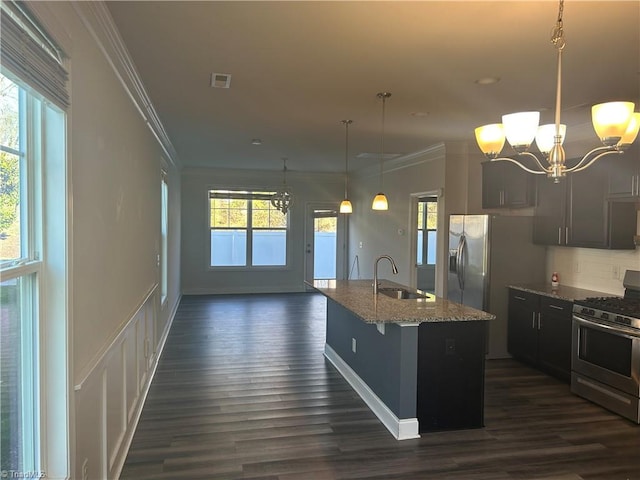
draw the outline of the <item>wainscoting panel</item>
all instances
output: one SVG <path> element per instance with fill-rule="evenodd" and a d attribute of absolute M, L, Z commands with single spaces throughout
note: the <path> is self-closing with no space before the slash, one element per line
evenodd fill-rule
<path fill-rule="evenodd" d="M 75 479 L 117 479 L 121 469 L 143 405 L 156 364 L 157 359 L 165 340 L 175 312 L 172 312 L 163 332 L 157 332 L 159 295 L 155 285 L 132 316 L 84 377 L 75 385 L 76 397 L 75 401 L 77 429 Z"/>

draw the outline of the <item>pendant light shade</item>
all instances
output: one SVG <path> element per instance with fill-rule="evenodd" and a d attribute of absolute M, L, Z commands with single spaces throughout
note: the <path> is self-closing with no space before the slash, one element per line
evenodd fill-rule
<path fill-rule="evenodd" d="M 341 202 L 339 209 L 339 213 L 348 214 L 352 213 L 353 211 L 352 205 L 350 201 L 346 199 Z"/>
<path fill-rule="evenodd" d="M 349 143 L 348 142 L 349 138 L 348 133 L 349 125 L 354 122 L 351 120 L 343 120 L 341 121 L 345 126 L 345 178 L 344 195 L 344 199 L 341 203 L 339 208 L 339 212 L 345 214 L 351 214 L 353 210 L 352 205 L 348 198 L 348 147 Z"/>
<path fill-rule="evenodd" d="M 383 192 L 383 170 L 384 154 L 385 108 L 386 99 L 390 97 L 392 93 L 382 92 L 377 94 L 378 98 L 382 99 L 382 117 L 381 140 L 380 172 L 380 191 L 374 198 L 372 204 L 372 210 L 381 211 L 389 209 L 387 198 Z"/>
<path fill-rule="evenodd" d="M 374 197 L 372 204 L 372 209 L 375 210 L 388 210 L 388 202 L 387 198 L 384 193 L 380 192 Z"/>

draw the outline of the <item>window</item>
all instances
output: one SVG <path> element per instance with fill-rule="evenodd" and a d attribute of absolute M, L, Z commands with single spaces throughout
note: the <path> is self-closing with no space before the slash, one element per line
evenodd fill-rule
<path fill-rule="evenodd" d="M 162 174 L 161 187 L 161 232 L 160 273 L 160 278 L 161 302 L 163 305 L 167 298 L 168 292 L 168 186 L 166 174 L 163 170 Z"/>
<path fill-rule="evenodd" d="M 209 192 L 210 262 L 210 267 L 252 267 L 285 266 L 287 257 L 287 238 L 288 216 L 277 210 L 269 201 L 274 192 L 256 192 L 216 190 Z"/>
<path fill-rule="evenodd" d="M 436 241 L 437 219 L 437 198 L 429 198 L 427 199 L 420 199 L 418 203 L 418 212 L 417 219 L 418 225 L 417 248 L 417 265 L 435 265 L 436 255 Z"/>
<path fill-rule="evenodd" d="M 0 55 L 2 62 L 0 71 L 0 473 L 18 476 L 41 476 L 45 473 L 52 478 L 69 478 L 69 362 L 67 313 L 68 292 L 66 131 L 65 109 L 69 103 L 63 53 L 30 12 L 28 2 L 4 0 L 0 4 Z"/>
<path fill-rule="evenodd" d="M 42 101 L 0 73 L 0 275 L 3 279 L 0 283 L 0 463 L 4 470 L 35 471 L 39 468 L 39 360 L 38 337 L 39 333 L 41 276 L 43 272 L 42 251 L 42 220 L 39 207 L 41 203 L 40 164 L 38 153 L 41 149 L 40 123 L 43 106 Z"/>

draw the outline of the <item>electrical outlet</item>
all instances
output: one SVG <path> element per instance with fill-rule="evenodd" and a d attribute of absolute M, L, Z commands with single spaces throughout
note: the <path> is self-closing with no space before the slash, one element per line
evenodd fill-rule
<path fill-rule="evenodd" d="M 88 458 L 85 458 L 83 462 L 82 467 L 81 476 L 82 480 L 88 480 Z"/>
<path fill-rule="evenodd" d="M 356 343 L 356 339 L 354 338 L 352 338 L 352 343 L 351 341 L 352 345 L 352 352 L 355 353 L 356 353 L 357 346 Z"/>
<path fill-rule="evenodd" d="M 615 265 L 613 265 L 612 268 L 612 278 L 617 280 L 618 278 L 619 280 L 620 276 L 619 270 L 620 272 L 619 266 Z"/>
<path fill-rule="evenodd" d="M 363 247 L 363 243 L 361 240 L 359 243 L 359 248 L 362 249 Z"/>
<path fill-rule="evenodd" d="M 575 262 L 574 267 L 574 273 L 580 273 L 580 266 L 579 262 Z"/>

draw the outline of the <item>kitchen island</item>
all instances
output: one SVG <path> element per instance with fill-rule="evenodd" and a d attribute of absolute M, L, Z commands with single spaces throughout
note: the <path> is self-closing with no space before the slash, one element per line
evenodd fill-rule
<path fill-rule="evenodd" d="M 387 281 L 382 281 L 381 292 L 374 296 L 372 289 L 372 280 L 329 280 L 313 282 L 313 287 L 327 297 L 327 314 L 325 356 L 352 386 L 397 440 L 419 437 L 421 433 L 435 430 L 477 428 L 483 427 L 484 395 L 484 369 L 488 324 L 494 315 Z M 404 299 L 392 298 L 382 293 L 385 288 L 409 291 L 414 298 Z"/>

